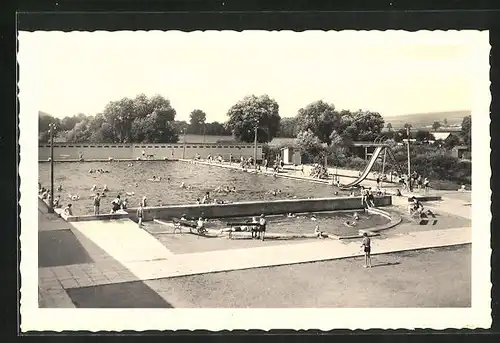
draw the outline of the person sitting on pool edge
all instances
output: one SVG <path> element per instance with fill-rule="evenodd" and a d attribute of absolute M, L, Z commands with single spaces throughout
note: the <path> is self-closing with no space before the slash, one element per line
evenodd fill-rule
<path fill-rule="evenodd" d="M 115 213 L 119 210 L 120 210 L 122 203 L 121 198 L 120 200 L 120 195 L 116 195 L 118 196 L 111 202 L 112 207 L 111 212 L 111 214 Z"/>
<path fill-rule="evenodd" d="M 408 213 L 413 216 L 414 215 L 417 213 L 420 214 L 424 211 L 424 208 L 421 202 L 414 196 L 411 198 L 412 202 L 408 207 Z"/>
<path fill-rule="evenodd" d="M 64 214 L 67 216 L 72 216 L 72 205 L 70 202 L 64 209 Z"/>
<path fill-rule="evenodd" d="M 59 195 L 57 196 L 56 197 L 53 202 L 53 206 L 54 208 L 58 208 L 61 207 L 60 202 L 60 197 Z"/>
<path fill-rule="evenodd" d="M 314 232 L 317 238 L 320 239 L 324 238 L 324 234 L 322 230 L 321 232 L 319 225 L 316 225 L 315 228 Z"/>
<path fill-rule="evenodd" d="M 210 197 L 210 193 L 207 191 L 205 194 L 205 195 L 202 200 L 202 204 L 209 204 L 211 201 Z"/>

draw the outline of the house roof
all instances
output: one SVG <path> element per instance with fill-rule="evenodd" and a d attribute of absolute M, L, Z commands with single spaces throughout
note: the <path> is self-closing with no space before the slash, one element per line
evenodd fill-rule
<path fill-rule="evenodd" d="M 435 140 L 446 140 L 451 134 L 451 132 L 433 132 L 432 135 L 434 136 Z"/>

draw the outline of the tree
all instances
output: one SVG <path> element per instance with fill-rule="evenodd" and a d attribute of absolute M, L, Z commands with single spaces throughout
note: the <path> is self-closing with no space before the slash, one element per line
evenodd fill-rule
<path fill-rule="evenodd" d="M 226 126 L 233 134 L 237 138 L 244 142 L 254 142 L 254 132 L 256 126 L 257 128 L 257 142 L 264 143 L 271 141 L 276 135 L 279 129 L 280 122 L 279 107 L 278 103 L 267 95 L 258 96 L 252 95 L 244 98 L 230 108 L 227 114 L 229 118 Z"/>
<path fill-rule="evenodd" d="M 435 131 L 437 131 L 441 126 L 440 122 L 439 121 L 435 121 L 432 125 L 432 129 Z"/>
<path fill-rule="evenodd" d="M 204 125 L 206 120 L 206 113 L 201 110 L 197 109 L 194 109 L 190 114 L 190 127 L 189 129 L 190 133 L 198 134 L 202 134 L 203 132 Z"/>
<path fill-rule="evenodd" d="M 470 115 L 463 118 L 461 126 L 461 136 L 464 142 L 469 148 L 470 150 L 471 144 L 471 115 Z"/>
<path fill-rule="evenodd" d="M 81 143 L 85 142 L 89 142 L 91 137 L 92 133 L 89 129 L 89 119 L 85 119 L 75 124 L 74 128 L 66 133 L 66 140 L 69 142 Z"/>
<path fill-rule="evenodd" d="M 448 122 L 446 118 L 444 118 L 443 123 L 444 126 L 447 126 L 448 124 Z"/>
<path fill-rule="evenodd" d="M 403 127 L 404 127 L 405 131 L 406 130 L 409 128 L 411 131 L 412 125 L 408 123 L 405 123 Z"/>
<path fill-rule="evenodd" d="M 189 129 L 189 124 L 185 121 L 173 121 L 173 123 L 172 124 L 178 134 L 182 133 L 185 129 L 187 131 L 188 127 Z"/>
<path fill-rule="evenodd" d="M 216 121 L 214 122 L 205 124 L 205 134 L 208 135 L 215 135 L 219 136 L 230 135 L 227 131 L 223 124 L 220 123 Z"/>
<path fill-rule="evenodd" d="M 61 121 L 60 123 L 61 131 L 68 131 L 73 129 L 76 123 L 80 122 L 87 117 L 82 113 L 77 114 L 79 115 L 74 115 L 70 117 L 68 116 L 64 117 Z"/>
<path fill-rule="evenodd" d="M 133 140 L 137 142 L 154 143 L 166 143 L 177 142 L 179 138 L 174 124 L 173 123 L 173 118 L 172 113 L 168 110 L 163 110 L 159 109 L 144 117 L 135 119 L 132 125 L 131 132 Z"/>
<path fill-rule="evenodd" d="M 58 135 L 56 134 L 61 131 L 60 122 L 60 120 L 46 113 L 39 111 L 38 123 L 39 131 L 39 142 L 42 143 L 46 143 L 48 142 L 50 137 L 49 130 L 49 124 L 53 123 L 57 126 L 54 132 L 54 135 Z"/>
<path fill-rule="evenodd" d="M 452 133 L 445 139 L 444 144 L 446 148 L 451 149 L 461 143 L 460 138 L 456 135 Z"/>
<path fill-rule="evenodd" d="M 388 129 L 389 133 L 392 129 L 393 128 L 391 123 L 390 122 L 386 124 L 386 128 Z"/>
<path fill-rule="evenodd" d="M 340 125 L 338 132 L 342 132 L 342 135 L 345 142 L 354 141 L 373 141 L 380 136 L 381 131 L 384 126 L 384 121 L 380 113 L 360 110 L 353 112 L 343 110 L 340 114 L 341 118 Z"/>
<path fill-rule="evenodd" d="M 170 101 L 159 95 L 155 95 L 149 98 L 143 94 L 139 94 L 135 99 L 124 98 L 118 101 L 110 102 L 105 108 L 103 112 L 103 116 L 106 123 L 110 124 L 112 130 L 116 136 L 116 141 L 122 143 L 135 141 L 142 142 L 176 142 L 178 138 L 173 122 L 175 118 L 176 112 L 171 106 Z"/>
<path fill-rule="evenodd" d="M 89 137 L 90 142 L 99 143 L 116 143 L 117 141 L 115 133 L 112 127 L 109 123 L 105 122 L 99 127 L 99 128 L 91 133 L 90 138 Z"/>
<path fill-rule="evenodd" d="M 329 104 L 321 100 L 319 100 L 308 105 L 304 108 L 299 109 L 296 119 L 297 131 L 304 132 L 309 130 L 322 142 L 331 145 L 330 136 L 333 130 L 339 130 L 340 124 L 340 114 L 336 112 L 333 104 Z"/>
<path fill-rule="evenodd" d="M 287 117 L 289 118 L 282 118 L 280 122 L 280 127 L 279 131 L 277 135 L 278 137 L 291 138 L 295 138 L 297 133 L 296 128 L 296 118 L 291 117 L 293 118 Z"/>
<path fill-rule="evenodd" d="M 323 147 L 320 140 L 310 129 L 306 131 L 302 131 L 298 133 L 296 141 L 302 153 L 308 155 L 309 160 L 317 162 L 322 158 Z"/>

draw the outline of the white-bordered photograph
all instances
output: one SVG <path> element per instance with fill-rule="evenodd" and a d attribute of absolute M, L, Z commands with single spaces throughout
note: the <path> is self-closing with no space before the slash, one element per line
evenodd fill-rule
<path fill-rule="evenodd" d="M 487 328 L 491 325 L 490 240 L 490 139 L 489 44 L 487 31 L 252 31 L 18 32 L 21 222 L 21 330 L 53 330 L 310 329 Z"/>

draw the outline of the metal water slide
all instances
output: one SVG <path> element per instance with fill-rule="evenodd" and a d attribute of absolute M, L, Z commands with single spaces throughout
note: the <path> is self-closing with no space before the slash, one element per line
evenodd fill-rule
<path fill-rule="evenodd" d="M 374 164 L 378 158 L 380 154 L 386 147 L 387 146 L 377 146 L 368 164 L 360 176 L 352 182 L 348 184 L 344 185 L 341 186 L 342 189 L 354 187 L 356 186 L 366 179 L 372 168 Z"/>

